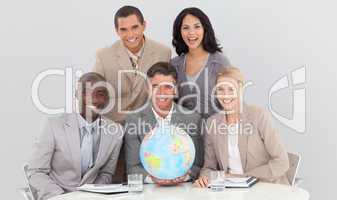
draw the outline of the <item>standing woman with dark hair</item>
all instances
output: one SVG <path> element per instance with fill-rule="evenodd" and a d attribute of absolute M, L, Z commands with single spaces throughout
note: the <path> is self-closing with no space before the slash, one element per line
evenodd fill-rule
<path fill-rule="evenodd" d="M 172 43 L 178 56 L 171 60 L 171 64 L 176 67 L 178 74 L 178 81 L 177 79 L 179 96 L 178 103 L 187 108 L 195 111 L 201 114 L 203 118 L 207 118 L 216 112 L 218 107 L 216 101 L 213 97 L 212 93 L 215 83 L 216 74 L 222 71 L 229 63 L 228 59 L 222 54 L 222 50 L 215 37 L 213 28 L 208 17 L 204 12 L 197 8 L 191 7 L 181 11 L 174 21 L 173 30 L 173 38 Z"/>

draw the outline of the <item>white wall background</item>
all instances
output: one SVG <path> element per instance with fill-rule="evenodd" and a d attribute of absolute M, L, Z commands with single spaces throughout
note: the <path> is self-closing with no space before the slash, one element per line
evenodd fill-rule
<path fill-rule="evenodd" d="M 307 72 L 307 130 L 305 134 L 299 134 L 274 120 L 289 150 L 299 152 L 303 159 L 300 175 L 304 180 L 302 187 L 309 191 L 312 199 L 333 199 L 337 165 L 336 96 L 337 62 L 335 56 L 337 48 L 336 5 L 335 1 L 291 0 L 262 0 L 250 1 L 236 0 L 206 1 L 185 1 L 177 0 L 157 1 L 153 0 L 139 1 L 111 1 L 105 0 L 97 1 L 65 0 L 53 1 L 43 0 L 21 1 L 17 0 L 7 1 L 1 0 L 0 5 L 0 25 L 1 109 L 0 121 L 1 143 L 0 147 L 1 163 L 0 177 L 1 199 L 21 199 L 16 192 L 16 188 L 24 186 L 23 175 L 21 168 L 30 154 L 33 140 L 37 136 L 46 117 L 35 108 L 30 98 L 32 81 L 40 71 L 50 68 L 63 68 L 67 66 L 74 66 L 89 71 L 94 63 L 95 49 L 109 45 L 117 39 L 113 31 L 113 13 L 122 5 L 129 4 L 138 6 L 143 12 L 148 23 L 146 35 L 170 46 L 172 23 L 179 11 L 188 6 L 197 6 L 206 12 L 212 21 L 216 34 L 232 63 L 242 69 L 249 80 L 254 81 L 254 85 L 247 90 L 246 97 L 247 101 L 267 108 L 268 98 L 268 90 L 275 81 L 292 70 L 305 65 Z M 53 107 L 64 106 L 64 77 L 51 77 L 43 81 L 40 91 L 43 102 Z M 286 90 L 273 98 L 273 105 L 282 114 L 291 115 L 291 90 Z"/>

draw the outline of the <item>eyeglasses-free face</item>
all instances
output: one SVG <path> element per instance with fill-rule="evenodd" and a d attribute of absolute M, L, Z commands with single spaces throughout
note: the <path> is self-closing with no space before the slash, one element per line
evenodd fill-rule
<path fill-rule="evenodd" d="M 202 47 L 202 42 L 204 35 L 204 29 L 199 19 L 196 17 L 190 14 L 189 14 L 184 17 L 181 28 L 181 35 L 183 39 L 183 40 L 190 50 L 191 49 L 195 49 L 201 47 Z"/>
<path fill-rule="evenodd" d="M 241 99 L 241 88 L 237 80 L 234 79 L 230 77 L 220 77 L 217 82 L 216 89 L 216 97 L 219 102 L 225 111 L 238 112 L 239 112 L 239 108 Z"/>
<path fill-rule="evenodd" d="M 144 34 L 146 21 L 145 23 L 145 20 L 143 24 L 141 23 L 136 15 L 129 15 L 131 16 L 123 17 L 119 17 L 117 21 L 118 21 L 118 27 L 116 30 L 117 33 L 126 48 L 127 48 L 133 53 L 137 53 L 141 48 L 143 44 L 144 40 Z"/>

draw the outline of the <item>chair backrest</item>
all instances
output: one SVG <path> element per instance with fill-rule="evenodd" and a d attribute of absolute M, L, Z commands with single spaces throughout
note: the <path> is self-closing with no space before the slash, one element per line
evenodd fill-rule
<path fill-rule="evenodd" d="M 18 192 L 23 196 L 25 200 L 33 200 L 32 197 L 32 196 L 28 187 L 24 188 L 18 188 Z"/>
<path fill-rule="evenodd" d="M 288 152 L 289 164 L 289 168 L 286 174 L 289 182 L 292 186 L 294 186 L 297 173 L 301 159 L 300 155 L 298 154 Z"/>
<path fill-rule="evenodd" d="M 28 170 L 29 172 L 29 168 L 28 164 L 25 164 L 23 168 L 25 177 L 26 183 L 28 187 L 30 194 L 32 200 L 37 200 L 37 197 L 36 190 L 30 185 L 29 180 L 29 175 Z"/>

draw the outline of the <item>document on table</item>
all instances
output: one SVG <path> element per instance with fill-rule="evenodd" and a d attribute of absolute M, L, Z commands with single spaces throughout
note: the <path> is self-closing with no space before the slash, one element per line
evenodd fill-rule
<path fill-rule="evenodd" d="M 83 191 L 96 193 L 107 194 L 112 194 L 127 193 L 128 191 L 129 190 L 127 185 L 117 184 L 86 184 L 76 188 L 78 189 L 76 190 Z"/>
<path fill-rule="evenodd" d="M 224 185 L 227 188 L 248 188 L 252 186 L 256 183 L 258 182 L 258 178 L 254 177 L 227 177 L 227 178 L 217 181 L 216 182 L 216 186 Z M 210 184 L 208 186 L 210 189 L 212 185 Z"/>
<path fill-rule="evenodd" d="M 226 188 L 248 188 L 252 186 L 256 183 L 258 182 L 258 178 L 254 177 L 244 177 L 240 178 L 225 178 L 225 184 Z"/>

